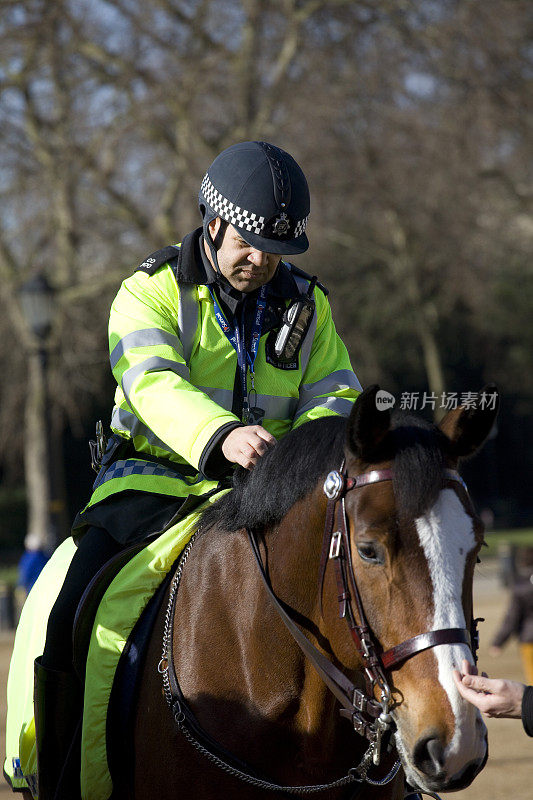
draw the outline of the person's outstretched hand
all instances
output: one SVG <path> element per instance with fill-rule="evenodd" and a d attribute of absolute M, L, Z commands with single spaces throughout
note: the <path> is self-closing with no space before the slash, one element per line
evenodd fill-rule
<path fill-rule="evenodd" d="M 503 679 L 491 679 L 484 673 L 479 677 L 476 669 L 465 660 L 462 665 L 463 673 L 453 669 L 453 677 L 459 692 L 462 697 L 474 705 L 488 716 L 493 717 L 521 718 L 521 708 L 525 685 L 514 681 Z"/>
<path fill-rule="evenodd" d="M 239 427 L 232 430 L 223 441 L 221 449 L 224 456 L 229 462 L 238 464 L 248 470 L 252 469 L 271 446 L 276 445 L 276 439 L 266 429 L 259 425 L 253 425 Z"/>

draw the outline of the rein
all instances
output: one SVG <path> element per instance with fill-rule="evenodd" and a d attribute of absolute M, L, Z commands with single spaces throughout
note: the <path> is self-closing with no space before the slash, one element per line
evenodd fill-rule
<path fill-rule="evenodd" d="M 397 760 L 386 776 L 381 779 L 371 779 L 367 773 L 371 765 L 371 760 L 366 753 L 359 766 L 350 769 L 346 775 L 330 783 L 299 786 L 283 786 L 269 781 L 257 775 L 252 768 L 227 751 L 206 732 L 201 726 L 188 705 L 179 685 L 174 666 L 172 649 L 175 605 L 184 567 L 196 540 L 203 531 L 198 530 L 190 539 L 180 558 L 177 570 L 172 580 L 166 612 L 163 640 L 162 657 L 158 665 L 158 672 L 162 675 L 164 696 L 178 728 L 189 743 L 212 763 L 223 771 L 249 785 L 276 792 L 300 795 L 313 794 L 340 788 L 356 783 L 367 783 L 377 786 L 386 785 L 397 775 L 401 763 Z M 301 637 L 307 641 L 309 648 L 314 647 L 299 630 L 294 626 Z M 344 676 L 338 670 L 341 681 Z M 258 557 L 260 562 L 259 550 L 256 543 Z M 318 653 L 326 663 L 327 659 Z M 280 610 L 285 614 L 283 609 L 279 603 Z"/>
<path fill-rule="evenodd" d="M 475 659 L 477 648 L 476 620 L 472 620 L 472 630 L 453 628 L 430 631 L 411 638 L 381 653 L 366 619 L 354 572 L 345 506 L 346 493 L 356 488 L 392 479 L 392 469 L 374 470 L 352 477 L 348 477 L 341 466 L 341 471 L 330 472 L 324 484 L 324 491 L 328 499 L 319 572 L 319 594 L 321 611 L 324 578 L 328 560 L 334 561 L 338 592 L 339 616 L 347 620 L 349 630 L 363 661 L 366 683 L 366 694 L 358 689 L 337 667 L 316 648 L 302 632 L 274 593 L 263 564 L 256 532 L 246 530 L 265 587 L 280 617 L 299 646 L 341 705 L 340 714 L 351 720 L 354 730 L 369 741 L 369 746 L 358 766 L 350 769 L 347 775 L 331 783 L 306 786 L 280 786 L 257 776 L 248 766 L 222 748 L 199 724 L 185 700 L 175 673 L 172 650 L 174 612 L 177 594 L 184 567 L 194 543 L 201 531 L 195 533 L 184 550 L 171 586 L 165 620 L 162 657 L 157 668 L 163 678 L 164 695 L 178 727 L 190 744 L 219 768 L 242 781 L 259 788 L 292 794 L 310 794 L 342 787 L 354 782 L 384 785 L 394 779 L 400 767 L 400 760 L 396 761 L 386 776 L 379 780 L 370 779 L 368 772 L 372 765 L 379 765 L 384 741 L 390 734 L 392 718 L 389 712 L 392 694 L 385 672 L 396 668 L 413 655 L 440 644 L 466 644 L 471 648 Z M 445 469 L 442 482 L 457 481 L 466 489 L 464 481 L 455 470 Z M 381 693 L 379 702 L 375 697 L 375 688 Z M 352 598 L 357 609 L 357 617 L 353 611 Z"/>

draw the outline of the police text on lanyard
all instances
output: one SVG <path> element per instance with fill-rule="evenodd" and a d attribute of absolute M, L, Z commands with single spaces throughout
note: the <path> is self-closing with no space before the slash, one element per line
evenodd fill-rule
<path fill-rule="evenodd" d="M 246 424 L 261 424 L 265 411 L 250 403 L 252 392 L 257 402 L 257 393 L 255 389 L 254 366 L 257 355 L 266 305 L 267 288 L 265 283 L 260 289 L 255 310 L 250 342 L 250 351 L 247 350 L 244 323 L 244 312 L 240 322 L 233 328 L 227 323 L 214 293 L 209 286 L 214 305 L 215 316 L 220 327 L 236 351 L 241 378 L 243 400 L 242 421 Z M 250 370 L 251 384 L 251 392 L 248 394 L 247 379 L 248 366 Z"/>

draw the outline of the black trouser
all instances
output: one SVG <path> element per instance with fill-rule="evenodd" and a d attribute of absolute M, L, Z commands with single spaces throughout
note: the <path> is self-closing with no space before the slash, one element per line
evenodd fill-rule
<path fill-rule="evenodd" d="M 42 665 L 47 668 L 65 672 L 71 672 L 73 661 L 72 636 L 74 619 L 79 602 L 90 581 L 98 571 L 108 560 L 125 547 L 110 536 L 108 532 L 100 528 L 90 527 L 81 539 L 70 565 L 60 592 L 49 616 L 45 646 L 41 661 Z"/>

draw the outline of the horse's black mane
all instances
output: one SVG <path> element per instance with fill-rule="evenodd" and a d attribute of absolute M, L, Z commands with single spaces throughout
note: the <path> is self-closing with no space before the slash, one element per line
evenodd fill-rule
<path fill-rule="evenodd" d="M 313 490 L 320 478 L 341 465 L 347 420 L 341 417 L 327 417 L 305 424 L 291 432 L 265 454 L 251 472 L 240 468 L 234 474 L 234 490 L 222 498 L 204 513 L 201 525 L 209 527 L 218 523 L 228 530 L 237 530 L 243 528 L 261 529 L 278 523 L 294 504 Z"/>
<path fill-rule="evenodd" d="M 341 417 L 327 417 L 304 424 L 290 433 L 265 454 L 251 472 L 240 468 L 234 474 L 234 490 L 224 496 L 203 514 L 202 527 L 206 528 L 218 525 L 232 531 L 247 528 L 259 530 L 278 524 L 296 502 L 310 493 L 331 470 L 340 468 L 344 456 L 349 420 Z M 436 426 L 419 417 L 396 411 L 392 418 L 391 429 L 376 454 L 375 462 L 394 460 L 394 489 L 397 515 L 401 518 L 411 518 L 419 516 L 434 503 L 441 487 L 446 439 Z"/>

